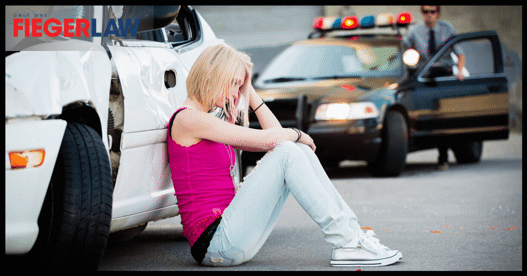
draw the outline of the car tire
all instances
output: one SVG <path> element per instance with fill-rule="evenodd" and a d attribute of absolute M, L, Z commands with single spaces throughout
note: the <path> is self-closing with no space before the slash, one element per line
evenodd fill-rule
<path fill-rule="evenodd" d="M 470 142 L 465 142 L 454 145 L 452 147 L 456 160 L 458 164 L 462 164 L 475 163 L 480 161 L 482 153 L 483 145 L 483 141 L 468 141 Z"/>
<path fill-rule="evenodd" d="M 113 188 L 110 165 L 107 153 L 100 136 L 96 131 L 85 125 L 77 123 L 68 123 L 56 162 L 51 181 L 39 218 L 39 235 L 35 245 L 30 254 L 32 258 L 36 258 L 42 268 L 57 270 L 97 270 L 104 254 L 109 235 L 111 221 Z"/>
<path fill-rule="evenodd" d="M 383 177 L 390 176 L 398 176 L 404 169 L 408 148 L 408 135 L 406 122 L 404 117 L 400 112 L 394 111 L 387 111 L 382 136 L 382 141 L 379 152 L 375 160 L 368 164 L 369 169 L 373 176 Z"/>

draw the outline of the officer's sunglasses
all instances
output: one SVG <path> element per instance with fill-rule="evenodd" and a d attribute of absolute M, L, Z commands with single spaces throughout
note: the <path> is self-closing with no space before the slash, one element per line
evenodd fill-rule
<path fill-rule="evenodd" d="M 433 14 L 431 15 L 438 13 L 438 11 L 436 10 L 422 10 L 422 13 L 425 14 Z"/>

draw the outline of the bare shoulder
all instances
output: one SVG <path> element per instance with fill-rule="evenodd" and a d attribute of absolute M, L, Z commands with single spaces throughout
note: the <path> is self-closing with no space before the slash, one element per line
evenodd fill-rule
<path fill-rule="evenodd" d="M 174 119 L 171 130 L 171 135 L 173 140 L 177 143 L 184 146 L 189 146 L 197 143 L 201 141 L 201 138 L 198 138 L 196 134 L 196 130 L 200 128 L 200 125 L 205 118 L 206 121 L 206 114 L 192 109 L 187 108 L 177 113 Z"/>
<path fill-rule="evenodd" d="M 178 112 L 174 119 L 172 130 L 182 128 L 187 130 L 192 128 L 196 123 L 200 121 L 200 115 L 205 113 L 188 108 L 187 108 Z"/>

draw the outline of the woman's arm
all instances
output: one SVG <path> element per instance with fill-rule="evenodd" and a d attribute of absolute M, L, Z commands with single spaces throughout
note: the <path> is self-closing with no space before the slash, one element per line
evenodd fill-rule
<path fill-rule="evenodd" d="M 218 118 L 210 114 L 190 109 L 188 109 L 183 112 L 180 112 L 176 118 L 173 125 L 173 130 L 177 130 L 179 134 L 177 138 L 173 135 L 175 139 L 187 138 L 200 140 L 205 139 L 231 145 L 236 148 L 249 151 L 267 151 L 271 149 L 285 141 L 296 141 L 299 135 L 295 130 L 288 128 L 275 127 L 262 130 L 248 128 L 232 124 Z M 299 142 L 312 143 L 312 139 L 306 134 L 302 133 L 302 136 Z"/>
<path fill-rule="evenodd" d="M 250 95 L 250 99 L 249 103 L 252 110 L 256 110 L 255 113 L 262 128 L 262 129 L 277 128 L 281 128 L 281 124 L 272 112 L 257 94 L 251 84 L 249 83 L 247 88 L 248 90 L 248 94 Z"/>
<path fill-rule="evenodd" d="M 256 93 L 250 82 L 247 83 L 248 94 L 250 95 L 250 99 L 249 103 L 252 109 L 256 110 L 255 113 L 258 119 L 263 130 L 276 129 L 283 129 L 279 121 L 276 117 L 272 112 Z M 298 142 L 303 143 L 311 147 L 315 152 L 316 147 L 311 137 L 304 132 L 300 131 L 300 139 L 298 136 L 298 132 L 295 140 L 296 142 L 298 138 Z"/>

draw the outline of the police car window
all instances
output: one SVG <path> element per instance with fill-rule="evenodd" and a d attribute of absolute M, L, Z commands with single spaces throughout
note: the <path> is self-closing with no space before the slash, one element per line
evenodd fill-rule
<path fill-rule="evenodd" d="M 475 40 L 463 41 L 457 44 L 460 49 L 461 48 L 465 56 L 466 65 L 465 66 L 468 72 L 472 75 L 489 74 L 494 73 L 494 58 L 492 45 L 490 40 L 486 39 L 479 39 Z"/>
<path fill-rule="evenodd" d="M 458 55 L 463 54 L 465 58 L 465 69 L 462 70 L 465 77 L 489 74 L 494 73 L 494 56 L 491 41 L 485 38 L 479 38 L 481 39 L 465 40 L 461 41 L 451 46 L 434 64 L 425 75 L 429 77 L 453 77 L 457 72 Z"/>
<path fill-rule="evenodd" d="M 273 80 L 289 80 L 333 78 L 344 77 L 381 77 L 392 76 L 397 77 L 402 73 L 398 47 L 392 46 L 380 46 L 374 47 L 370 46 L 358 49 L 336 45 L 304 45 L 300 44 L 289 47 L 275 58 L 262 73 L 258 81 L 269 82 Z"/>

